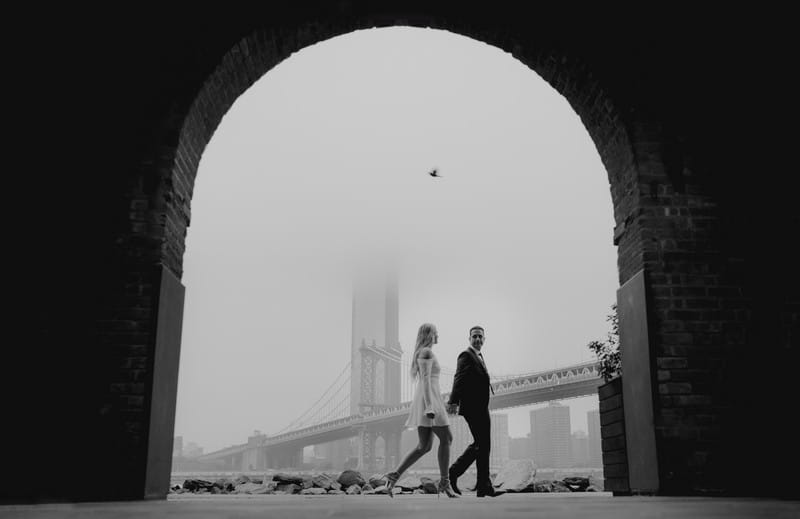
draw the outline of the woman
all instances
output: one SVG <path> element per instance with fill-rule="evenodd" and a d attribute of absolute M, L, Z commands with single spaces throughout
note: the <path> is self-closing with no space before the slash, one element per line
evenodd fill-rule
<path fill-rule="evenodd" d="M 445 404 L 440 392 L 439 385 L 440 366 L 432 350 L 432 345 L 438 343 L 437 329 L 433 324 L 425 323 L 419 329 L 411 365 L 411 376 L 417 379 L 416 389 L 405 427 L 417 427 L 419 443 L 403 460 L 395 471 L 386 473 L 388 492 L 391 497 L 393 488 L 403 473 L 421 457 L 431 450 L 434 434 L 439 438 L 438 461 L 441 476 L 438 488 L 439 493 L 444 492 L 448 497 L 455 498 L 459 497 L 453 490 L 450 484 L 448 475 L 450 447 L 452 438 Z"/>

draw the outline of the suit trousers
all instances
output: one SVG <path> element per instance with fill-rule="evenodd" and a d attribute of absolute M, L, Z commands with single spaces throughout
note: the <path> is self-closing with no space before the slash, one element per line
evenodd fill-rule
<path fill-rule="evenodd" d="M 492 485 L 489 475 L 489 466 L 491 443 L 491 424 L 489 410 L 485 410 L 463 415 L 468 425 L 474 441 L 466 448 L 464 452 L 453 464 L 451 468 L 454 477 L 459 477 L 468 469 L 472 462 L 476 461 L 477 475 L 477 489 Z"/>

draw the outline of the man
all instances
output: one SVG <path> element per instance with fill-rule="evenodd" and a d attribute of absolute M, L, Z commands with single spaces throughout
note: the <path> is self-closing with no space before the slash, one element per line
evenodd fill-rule
<path fill-rule="evenodd" d="M 494 497 L 501 494 L 495 491 L 489 476 L 489 465 L 491 441 L 490 417 L 488 408 L 490 391 L 493 393 L 488 372 L 481 353 L 485 338 L 484 329 L 480 326 L 473 326 L 469 332 L 470 347 L 459 355 L 451 393 L 447 405 L 447 412 L 451 414 L 456 412 L 465 418 L 474 440 L 449 469 L 450 482 L 454 491 L 461 495 L 457 480 L 475 460 L 477 468 L 477 478 L 476 491 L 478 497 Z"/>

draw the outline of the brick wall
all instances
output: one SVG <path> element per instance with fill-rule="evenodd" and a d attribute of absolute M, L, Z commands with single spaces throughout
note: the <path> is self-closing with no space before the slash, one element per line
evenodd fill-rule
<path fill-rule="evenodd" d="M 14 371 L 3 379 L 13 389 L 30 386 L 33 404 L 13 406 L 13 415 L 35 427 L 11 431 L 14 445 L 43 442 L 54 425 L 73 422 L 81 426 L 60 428 L 64 440 L 76 447 L 53 455 L 56 465 L 84 466 L 88 473 L 113 466 L 122 479 L 94 485 L 94 495 L 109 498 L 140 498 L 146 453 L 159 266 L 164 265 L 180 278 L 195 175 L 200 158 L 224 113 L 244 90 L 273 66 L 304 46 L 356 29 L 399 24 L 437 27 L 478 39 L 512 53 L 562 93 L 583 121 L 607 170 L 616 226 L 608 235 L 618 246 L 620 283 L 645 267 L 651 286 L 650 320 L 656 385 L 653 395 L 660 478 L 665 493 L 720 491 L 749 494 L 788 491 L 789 472 L 769 459 L 797 460 L 797 447 L 781 447 L 771 438 L 792 429 L 778 395 L 793 394 L 792 379 L 800 347 L 800 285 L 794 247 L 800 226 L 794 200 L 783 182 L 792 160 L 767 168 L 765 158 L 779 156 L 782 149 L 753 136 L 769 126 L 755 124 L 749 104 L 756 92 L 769 101 L 769 80 L 744 72 L 731 79 L 730 71 L 776 54 L 780 46 L 760 52 L 725 25 L 698 16 L 680 20 L 680 39 L 662 11 L 631 24 L 612 13 L 538 13 L 536 17 L 507 8 L 486 9 L 455 2 L 310 2 L 283 10 L 267 5 L 234 12 L 186 11 L 178 17 L 128 14 L 129 23 L 43 27 L 24 47 L 44 47 L 30 62 L 48 54 L 52 66 L 31 72 L 32 105 L 50 103 L 46 121 L 60 130 L 42 136 L 42 147 L 30 162 L 32 188 L 19 198 L 31 240 L 19 249 L 32 273 L 21 307 L 35 318 L 26 326 Z M 19 500 L 38 496 L 85 498 L 91 494 L 78 483 L 49 483 L 19 492 Z M 52 81 L 44 72 L 70 78 L 58 97 L 35 89 Z M 776 476 L 746 483 L 730 476 L 744 469 Z M 51 401 L 47 419 L 32 411 Z"/>
<path fill-rule="evenodd" d="M 626 437 L 621 379 L 617 378 L 599 387 L 598 392 L 601 429 L 601 441 L 604 477 L 604 490 L 612 492 L 616 495 L 625 495 L 630 493 L 628 474 L 628 465 L 625 436 Z"/>
<path fill-rule="evenodd" d="M 655 408 L 658 446 L 663 452 L 662 481 L 668 491 L 685 493 L 725 484 L 706 482 L 709 457 L 719 460 L 723 415 L 731 403 L 720 395 L 718 369 L 725 364 L 730 348 L 743 344 L 749 305 L 735 274 L 738 262 L 725 256 L 721 218 L 711 185 L 704 181 L 702 164 L 692 156 L 690 129 L 677 130 L 664 109 L 651 107 L 652 101 L 614 82 L 590 52 L 531 34 L 524 25 L 483 23 L 448 15 L 418 18 L 418 23 L 456 31 L 510 51 L 563 94 L 581 117 L 607 169 L 615 217 L 614 239 L 619 248 L 619 278 L 621 284 L 644 267 L 651 281 L 653 342 L 658 366 Z M 199 159 L 220 120 L 239 95 L 276 64 L 304 46 L 355 29 L 403 22 L 391 17 L 358 17 L 299 23 L 292 27 L 263 26 L 230 40 L 229 47 L 220 46 L 201 66 L 207 74 L 194 72 L 163 118 L 151 121 L 160 127 L 154 155 L 143 161 L 140 178 L 134 185 L 151 187 L 150 192 L 131 192 L 132 220 L 127 240 L 145 245 L 135 249 L 145 266 L 156 259 L 180 276 L 187 229 L 191 220 L 190 202 Z M 128 372 L 117 383 L 130 383 Z M 653 90 L 659 78 L 649 77 Z"/>

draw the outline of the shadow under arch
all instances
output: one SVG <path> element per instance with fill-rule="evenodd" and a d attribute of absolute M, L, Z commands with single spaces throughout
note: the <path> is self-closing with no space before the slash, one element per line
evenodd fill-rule
<path fill-rule="evenodd" d="M 794 391 L 790 381 L 797 336 L 797 273 L 785 237 L 796 234 L 797 218 L 775 199 L 792 191 L 773 189 L 773 182 L 759 182 L 739 157 L 776 152 L 739 134 L 743 114 L 727 115 L 762 79 L 756 75 L 735 82 L 725 73 L 740 66 L 739 49 L 754 55 L 770 47 L 740 36 L 738 24 L 722 25 L 713 33 L 705 21 L 679 13 L 681 24 L 662 28 L 660 11 L 635 23 L 615 18 L 615 13 L 531 17 L 525 10 L 450 2 L 386 1 L 377 6 L 356 0 L 258 6 L 245 10 L 194 10 L 174 19 L 151 16 L 134 29 L 84 23 L 87 55 L 61 53 L 65 61 L 79 63 L 88 120 L 103 113 L 97 128 L 60 137 L 80 154 L 97 141 L 97 154 L 72 165 L 95 168 L 90 175 L 62 175 L 63 163 L 53 166 L 42 220 L 48 226 L 73 213 L 76 204 L 98 227 L 57 236 L 75 253 L 52 269 L 50 244 L 30 249 L 45 267 L 37 274 L 37 319 L 34 353 L 16 368 L 12 381 L 29 385 L 30 375 L 43 381 L 38 398 L 24 398 L 20 416 L 44 425 L 39 432 L 16 428 L 21 462 L 8 465 L 25 469 L 24 454 L 50 442 L 49 422 L 80 424 L 62 431 L 72 448 L 57 452 L 59 462 L 91 472 L 122 474 L 86 487 L 77 479 L 44 481 L 37 488 L 14 488 L 19 499 L 122 499 L 163 498 L 168 475 L 180 330 L 182 257 L 197 163 L 217 125 L 237 96 L 271 67 L 303 47 L 358 29 L 396 25 L 438 28 L 488 43 L 513 54 L 561 92 L 584 123 L 608 172 L 613 203 L 620 283 L 624 284 L 644 270 L 651 297 L 647 309 L 653 379 L 638 401 L 652 397 L 661 493 L 701 493 L 709 489 L 744 494 L 790 494 L 789 466 L 774 465 L 790 447 L 774 441 L 775 430 L 791 430 L 773 396 Z M 770 247 L 753 247 L 739 236 L 776 235 Z M 763 473 L 768 469 L 778 476 L 753 481 L 735 477 L 744 471 Z M 777 373 L 758 385 L 742 383 L 753 372 Z M 40 402 L 56 398 L 48 418 L 36 417 Z M 761 450 L 741 451 L 747 443 L 759 443 Z"/>

